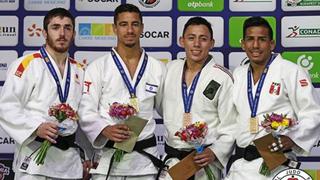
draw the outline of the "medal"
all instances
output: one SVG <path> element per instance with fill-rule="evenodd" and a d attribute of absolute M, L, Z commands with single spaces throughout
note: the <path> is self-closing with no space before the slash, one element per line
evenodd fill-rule
<path fill-rule="evenodd" d="M 250 66 L 248 67 L 247 76 L 247 95 L 250 108 L 251 112 L 250 124 L 249 126 L 250 132 L 251 134 L 255 134 L 258 133 L 259 128 L 258 124 L 259 122 L 257 117 L 257 111 L 260 97 L 262 88 L 270 65 L 277 55 L 275 54 L 273 54 L 268 61 L 263 72 L 260 77 L 260 78 L 255 94 L 254 98 L 253 96 L 252 85 L 252 74 L 251 76 L 252 67 Z"/>
<path fill-rule="evenodd" d="M 201 72 L 203 67 L 210 61 L 212 57 L 210 55 L 206 60 L 201 69 L 196 75 L 193 80 L 188 94 L 188 89 L 187 84 L 185 81 L 185 76 L 186 66 L 186 62 L 184 65 L 183 70 L 181 84 L 182 96 L 184 107 L 183 122 L 183 127 L 192 124 L 191 108 L 192 106 L 193 98 L 196 88 Z"/>
<path fill-rule="evenodd" d="M 191 113 L 184 113 L 183 116 L 183 127 L 185 127 L 191 124 L 192 124 L 192 117 Z"/>
<path fill-rule="evenodd" d="M 249 121 L 250 121 L 250 132 L 251 134 L 255 134 L 258 133 L 259 127 L 258 126 L 258 122 L 259 122 L 257 117 L 251 117 Z"/>
<path fill-rule="evenodd" d="M 111 54 L 112 56 L 115 64 L 128 90 L 130 95 L 129 102 L 130 105 L 135 108 L 136 111 L 139 112 L 139 101 L 136 95 L 136 89 L 139 83 L 142 78 L 146 68 L 148 60 L 148 57 L 146 53 L 142 53 L 144 54 L 144 58 L 135 83 L 132 87 L 132 85 L 130 81 L 125 72 L 125 71 L 120 62 L 113 49 L 111 52 Z"/>
<path fill-rule="evenodd" d="M 130 100 L 129 104 L 133 107 L 134 107 L 137 112 L 139 112 L 139 101 L 137 97 L 135 96 L 131 96 L 129 100 Z"/>

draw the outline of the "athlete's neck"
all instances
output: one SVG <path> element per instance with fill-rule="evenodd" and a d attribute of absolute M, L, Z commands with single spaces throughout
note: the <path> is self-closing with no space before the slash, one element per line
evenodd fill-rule
<path fill-rule="evenodd" d="M 120 56 L 123 61 L 125 64 L 130 74 L 131 78 L 132 80 L 133 78 L 135 73 L 142 53 L 142 51 L 140 47 L 138 48 L 132 48 L 120 46 L 119 46 L 115 48 L 115 49 Z"/>
<path fill-rule="evenodd" d="M 58 52 L 57 52 L 50 47 L 51 46 L 46 45 L 45 47 L 46 51 L 47 51 L 58 66 L 64 66 L 66 62 L 67 54 L 67 52 L 62 53 Z"/>
<path fill-rule="evenodd" d="M 48 53 L 49 55 L 50 53 L 50 55 L 57 65 L 59 69 L 59 71 L 61 75 L 61 77 L 63 77 L 66 61 L 67 56 L 67 52 L 61 53 L 58 52 L 51 48 L 50 46 L 46 45 L 45 48 Z"/>
<path fill-rule="evenodd" d="M 207 57 L 200 61 L 194 61 L 190 59 L 187 58 L 186 61 L 187 70 L 191 72 L 197 72 L 201 70 L 209 56 L 207 56 Z"/>
<path fill-rule="evenodd" d="M 136 47 L 132 48 L 123 46 L 117 46 L 119 47 L 115 47 L 115 49 L 122 59 L 124 61 L 129 61 L 127 62 L 134 61 L 139 61 L 140 57 L 141 57 L 142 51 L 140 47 Z"/>

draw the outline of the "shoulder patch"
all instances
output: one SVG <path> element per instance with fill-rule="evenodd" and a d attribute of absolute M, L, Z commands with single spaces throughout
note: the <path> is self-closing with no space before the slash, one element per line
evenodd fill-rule
<path fill-rule="evenodd" d="M 226 73 L 232 80 L 234 83 L 234 79 L 233 76 L 230 72 L 229 70 L 222 66 L 218 64 L 214 64 L 213 67 L 216 68 L 217 68 Z"/>
<path fill-rule="evenodd" d="M 36 58 L 42 58 L 40 53 L 36 53 L 28 55 L 27 55 L 21 62 L 18 67 L 15 73 L 15 74 L 17 77 L 21 77 L 24 71 L 28 66 L 30 62 Z"/>
<path fill-rule="evenodd" d="M 84 69 L 85 65 L 81 63 L 70 57 L 68 58 L 71 64 L 75 64 L 78 68 Z"/>

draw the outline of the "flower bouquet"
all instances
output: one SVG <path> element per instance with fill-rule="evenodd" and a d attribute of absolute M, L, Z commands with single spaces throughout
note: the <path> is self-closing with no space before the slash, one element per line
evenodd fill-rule
<path fill-rule="evenodd" d="M 206 123 L 198 121 L 199 122 L 196 122 L 187 126 L 179 131 L 176 132 L 175 135 L 176 136 L 180 137 L 181 140 L 186 142 L 194 146 L 196 150 L 197 153 L 199 153 L 203 152 L 204 148 L 204 147 L 203 143 L 208 131 L 208 127 Z M 204 169 L 209 180 L 214 180 L 215 178 L 213 173 L 209 167 L 210 166 L 205 166 Z"/>
<path fill-rule="evenodd" d="M 79 119 L 78 115 L 69 104 L 63 103 L 55 105 L 54 105 L 49 108 L 48 112 L 49 116 L 51 116 L 55 118 L 54 120 L 58 122 L 58 134 L 62 136 L 67 136 L 72 134 L 76 131 L 77 127 L 77 122 L 75 122 Z M 44 140 L 41 145 L 38 153 L 37 153 L 35 157 L 36 163 L 37 165 L 44 164 L 44 160 L 47 154 L 48 149 L 50 148 L 51 144 L 48 140 Z"/>
<path fill-rule="evenodd" d="M 270 132 L 279 133 L 283 132 L 284 130 L 289 128 L 297 124 L 297 123 L 294 119 L 290 118 L 287 118 L 286 115 L 279 115 L 275 113 L 273 113 L 270 115 L 268 114 L 264 115 L 264 121 L 261 122 L 261 126 L 265 128 L 266 132 Z"/>
<path fill-rule="evenodd" d="M 120 123 L 124 123 L 122 122 L 127 119 L 131 116 L 135 115 L 137 113 L 136 109 L 132 106 L 128 104 L 123 104 L 116 102 L 115 102 L 110 106 L 108 114 L 110 115 L 110 117 L 114 118 L 120 121 Z M 114 159 L 116 162 L 120 162 L 125 152 L 126 151 L 124 151 L 120 149 L 116 149 L 115 153 L 114 154 Z"/>
<path fill-rule="evenodd" d="M 297 123 L 298 122 L 291 118 L 289 118 L 285 115 L 280 114 L 280 115 L 275 113 L 271 113 L 271 116 L 270 114 L 266 114 L 264 115 L 264 119 L 261 123 L 261 125 L 265 130 L 266 132 L 271 133 L 272 133 L 273 137 L 276 137 L 285 130 L 290 128 L 297 124 Z M 265 161 L 264 160 L 260 168 L 260 174 L 267 176 L 271 174 L 271 172 L 267 165 Z"/>

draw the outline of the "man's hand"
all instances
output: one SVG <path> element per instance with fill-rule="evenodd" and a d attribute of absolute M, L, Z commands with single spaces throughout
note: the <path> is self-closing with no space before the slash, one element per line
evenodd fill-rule
<path fill-rule="evenodd" d="M 58 128 L 56 123 L 52 122 L 43 122 L 45 123 L 41 123 L 39 127 L 37 128 L 36 135 L 40 137 L 41 138 L 45 139 L 52 143 L 56 143 L 55 139 L 58 137 Z"/>
<path fill-rule="evenodd" d="M 90 179 L 90 175 L 89 172 L 92 166 L 92 164 L 90 160 L 85 160 L 83 163 L 83 180 L 89 180 Z"/>
<path fill-rule="evenodd" d="M 194 157 L 194 161 L 197 165 L 201 167 L 205 167 L 206 166 L 212 162 L 216 159 L 216 157 L 213 151 L 209 148 L 205 148 L 203 152 L 199 154 L 196 154 Z"/>
<path fill-rule="evenodd" d="M 112 125 L 108 126 L 103 129 L 102 134 L 107 138 L 115 142 L 121 142 L 129 138 L 130 136 L 130 132 L 128 126 L 124 124 L 115 124 L 117 125 Z"/>
<path fill-rule="evenodd" d="M 292 141 L 290 137 L 282 135 L 281 135 L 277 137 L 275 142 L 268 146 L 271 152 L 282 151 L 284 151 L 292 149 L 296 144 Z"/>

